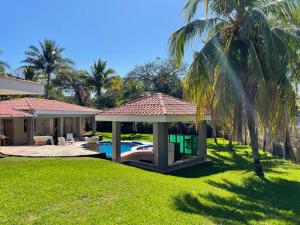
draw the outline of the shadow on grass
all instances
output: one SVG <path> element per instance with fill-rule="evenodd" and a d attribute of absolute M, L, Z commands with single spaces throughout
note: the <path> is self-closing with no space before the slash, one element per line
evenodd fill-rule
<path fill-rule="evenodd" d="M 230 224 L 234 223 L 247 224 L 262 224 L 264 220 L 271 220 L 273 219 L 283 224 L 300 224 L 300 183 L 295 181 L 291 181 L 283 179 L 273 179 L 275 180 L 260 179 L 256 177 L 252 177 L 244 181 L 241 185 L 240 185 L 224 179 L 223 182 L 208 181 L 207 183 L 213 188 L 218 188 L 231 193 L 233 197 L 225 197 L 213 193 L 193 195 L 189 193 L 184 193 L 174 197 L 173 204 L 177 210 L 193 214 L 198 214 L 213 218 L 217 224 Z"/>
<path fill-rule="evenodd" d="M 209 144 L 207 145 L 209 156 L 209 158 L 212 162 L 211 163 L 199 165 L 183 169 L 170 173 L 170 175 L 188 178 L 194 178 L 207 176 L 228 171 L 239 171 L 237 170 L 248 172 L 254 171 L 254 165 L 252 159 L 251 152 L 249 152 L 249 147 L 245 146 L 238 147 L 232 151 L 228 150 L 227 146 L 221 145 L 220 143 L 216 145 L 214 144 Z M 262 153 L 261 157 L 263 168 L 266 173 L 270 172 L 277 173 L 284 173 L 276 170 L 276 167 L 281 166 L 286 162 L 281 160 L 277 161 L 272 157 Z"/>

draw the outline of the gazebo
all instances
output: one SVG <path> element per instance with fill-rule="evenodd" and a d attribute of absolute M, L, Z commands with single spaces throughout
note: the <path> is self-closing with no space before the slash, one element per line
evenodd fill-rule
<path fill-rule="evenodd" d="M 168 125 L 171 123 L 183 122 L 184 123 L 196 123 L 196 116 L 197 106 L 186 101 L 179 99 L 160 93 L 155 93 L 153 95 L 136 100 L 105 111 L 95 116 L 97 121 L 112 121 L 112 161 L 121 162 L 121 153 L 120 149 L 121 141 L 121 122 L 146 122 L 153 123 L 153 164 L 137 161 L 125 161 L 126 164 L 135 166 L 159 172 L 168 172 L 190 166 L 205 162 L 207 157 L 206 140 L 206 127 L 204 122 L 198 123 L 198 141 L 199 155 L 188 160 L 183 160 L 170 164 L 168 160 L 168 150 L 170 147 L 168 139 Z M 205 115 L 205 120 L 210 120 L 209 115 Z"/>

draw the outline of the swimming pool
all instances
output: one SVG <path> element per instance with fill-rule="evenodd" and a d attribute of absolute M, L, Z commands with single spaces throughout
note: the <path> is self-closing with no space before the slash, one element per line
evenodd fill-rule
<path fill-rule="evenodd" d="M 110 141 L 100 141 L 102 142 L 98 142 L 99 146 L 99 151 L 102 152 L 106 153 L 107 158 L 108 157 L 112 157 L 112 142 Z M 127 152 L 132 150 L 130 149 L 133 147 L 139 146 L 144 144 L 143 143 L 137 142 L 121 142 L 121 153 Z"/>

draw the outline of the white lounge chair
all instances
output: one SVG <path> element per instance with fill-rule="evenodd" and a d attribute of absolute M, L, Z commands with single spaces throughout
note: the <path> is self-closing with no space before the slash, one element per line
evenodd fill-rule
<path fill-rule="evenodd" d="M 75 141 L 72 133 L 67 133 L 66 136 L 66 142 L 69 144 L 75 144 Z"/>
<path fill-rule="evenodd" d="M 65 146 L 67 143 L 64 137 L 58 137 L 58 145 L 61 146 Z"/>

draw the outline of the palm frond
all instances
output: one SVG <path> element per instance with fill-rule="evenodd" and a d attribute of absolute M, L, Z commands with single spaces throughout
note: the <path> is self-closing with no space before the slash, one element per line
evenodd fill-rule
<path fill-rule="evenodd" d="M 188 1 L 184 7 L 183 11 L 186 18 L 187 22 L 190 22 L 193 17 L 195 14 L 198 7 L 201 2 L 205 1 L 203 0 L 188 0 Z M 207 3 L 208 1 L 209 0 L 205 0 Z"/>
<path fill-rule="evenodd" d="M 212 18 L 208 19 L 201 19 L 193 21 L 189 23 L 185 26 L 173 33 L 169 41 L 170 45 L 169 51 L 171 56 L 175 58 L 177 63 L 181 64 L 184 53 L 185 45 L 189 42 L 195 39 L 218 23 L 219 19 L 215 18 Z"/>

